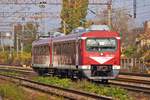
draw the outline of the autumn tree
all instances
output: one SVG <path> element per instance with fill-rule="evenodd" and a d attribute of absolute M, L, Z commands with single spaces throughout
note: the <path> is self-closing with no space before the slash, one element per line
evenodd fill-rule
<path fill-rule="evenodd" d="M 28 22 L 24 25 L 23 36 L 23 37 L 27 38 L 27 41 L 26 42 L 32 43 L 36 38 L 38 29 L 38 25 L 36 23 Z"/>
<path fill-rule="evenodd" d="M 131 34 L 130 30 L 133 28 L 134 22 L 132 18 L 132 14 L 131 16 L 126 10 L 123 10 L 126 8 L 119 8 L 117 9 L 113 9 L 112 14 L 112 22 L 111 29 L 112 31 L 116 31 L 116 32 L 120 33 L 120 34 L 122 38 L 122 43 L 124 43 L 123 45 L 129 44 L 130 40 L 130 39 L 134 39 L 132 38 L 134 34 L 131 35 L 130 32 Z M 107 24 L 108 22 L 108 14 L 107 10 L 104 10 L 103 13 L 99 14 L 96 15 L 98 15 L 96 19 L 94 19 L 94 23 L 99 24 Z"/>
<path fill-rule="evenodd" d="M 32 43 L 36 38 L 38 27 L 36 23 L 28 22 L 24 25 L 20 24 L 19 24 L 14 27 L 14 29 L 15 35 L 14 33 L 15 38 L 14 36 L 15 42 L 14 41 L 15 50 L 19 49 L 18 50 L 19 52 L 22 48 L 22 44 L 23 45 L 23 49 L 28 52 L 31 52 L 31 45 Z"/>
<path fill-rule="evenodd" d="M 115 32 L 116 31 L 120 33 L 120 32 L 125 34 L 126 32 L 127 34 L 130 28 L 131 23 L 129 22 L 133 19 L 130 17 L 133 17 L 129 14 L 127 14 L 129 13 L 122 9 L 118 9 L 114 11 L 112 18 L 112 28 Z"/>
<path fill-rule="evenodd" d="M 38 26 L 36 23 L 28 22 L 24 25 L 24 29 L 22 35 L 22 37 L 25 39 L 22 39 L 24 47 L 24 51 L 31 52 L 32 42 L 35 40 L 37 36 Z"/>
<path fill-rule="evenodd" d="M 72 31 L 72 29 L 76 28 L 80 26 L 85 26 L 87 12 L 88 4 L 88 0 L 63 0 L 63 2 L 61 14 L 61 20 L 62 18 L 61 25 L 61 29 L 64 33 L 64 31 L 66 31 L 66 35 L 67 34 Z M 67 29 L 65 30 L 63 31 L 63 29 Z"/>
<path fill-rule="evenodd" d="M 20 51 L 21 45 L 21 38 L 20 38 L 22 31 L 22 25 L 20 24 L 18 24 L 14 26 L 14 48 L 15 50 L 19 49 Z"/>

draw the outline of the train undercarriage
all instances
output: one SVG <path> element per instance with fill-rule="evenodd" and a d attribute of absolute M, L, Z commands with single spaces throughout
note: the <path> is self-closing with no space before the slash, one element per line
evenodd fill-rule
<path fill-rule="evenodd" d="M 110 79 L 114 79 L 119 72 L 119 70 L 117 71 L 112 69 L 112 66 L 96 66 L 92 65 L 91 68 L 92 69 L 83 69 L 85 70 L 81 69 L 83 70 L 79 69 L 68 69 L 52 68 L 47 68 L 33 67 L 33 68 L 40 76 L 47 75 L 55 76 L 63 78 L 79 79 L 81 79 L 79 80 L 86 79 L 90 80 L 104 83 L 108 83 L 109 78 Z"/>

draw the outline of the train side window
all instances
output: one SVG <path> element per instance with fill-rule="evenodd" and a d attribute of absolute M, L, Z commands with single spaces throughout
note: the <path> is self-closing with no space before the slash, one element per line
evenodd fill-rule
<path fill-rule="evenodd" d="M 42 55 L 45 55 L 45 46 L 42 46 Z"/>
<path fill-rule="evenodd" d="M 42 46 L 42 55 L 45 55 L 45 46 Z"/>
<path fill-rule="evenodd" d="M 34 54 L 37 55 L 37 47 L 34 47 Z"/>
<path fill-rule="evenodd" d="M 49 55 L 49 46 L 47 44 L 45 47 L 45 53 L 44 51 L 45 55 Z"/>
<path fill-rule="evenodd" d="M 37 55 L 39 55 L 39 51 L 40 53 L 39 48 L 39 47 L 37 47 Z"/>
<path fill-rule="evenodd" d="M 39 55 L 42 55 L 42 46 L 39 46 Z"/>
<path fill-rule="evenodd" d="M 37 55 L 37 47 L 34 47 L 34 55 Z"/>
<path fill-rule="evenodd" d="M 45 46 L 45 54 L 47 57 L 48 53 L 48 46 Z"/>

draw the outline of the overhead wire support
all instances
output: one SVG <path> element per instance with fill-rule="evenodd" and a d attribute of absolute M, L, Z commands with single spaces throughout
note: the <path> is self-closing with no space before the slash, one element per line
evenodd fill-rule
<path fill-rule="evenodd" d="M 137 1 L 135 0 L 133 0 L 133 4 L 134 12 L 133 10 L 134 16 L 135 19 L 136 17 L 136 12 L 137 8 L 136 10 L 137 6 Z"/>
<path fill-rule="evenodd" d="M 16 5 L 39 5 L 41 3 L 16 3 L 14 4 Z M 108 5 L 108 3 L 89 3 L 89 5 Z M 62 5 L 62 3 L 47 3 L 47 5 Z M 15 3 L 12 3 L 0 3 L 0 5 L 9 5 L 10 4 L 10 5 Z"/>
<path fill-rule="evenodd" d="M 112 21 L 112 0 L 110 0 L 107 5 L 108 15 L 108 24 L 111 29 Z"/>
<path fill-rule="evenodd" d="M 38 5 L 42 4 L 53 5 L 62 5 L 62 0 L 49 0 L 45 1 L 45 0 L 44 1 L 38 0 L 33 0 L 35 1 L 29 0 L 30 1 L 26 0 L 22 1 L 23 0 L 13 0 L 15 1 L 11 0 L 10 1 L 8 0 L 4 1 L 0 1 L 0 5 L 7 5 L 11 4 L 18 5 Z M 89 5 L 108 5 L 108 3 L 102 3 L 98 1 L 94 0 L 89 0 Z"/>

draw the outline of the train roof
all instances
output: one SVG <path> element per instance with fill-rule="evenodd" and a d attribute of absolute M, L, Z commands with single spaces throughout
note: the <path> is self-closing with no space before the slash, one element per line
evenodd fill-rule
<path fill-rule="evenodd" d="M 89 31 L 78 33 L 74 33 L 67 35 L 55 37 L 50 37 L 45 39 L 41 39 L 37 40 L 32 43 L 33 47 L 35 45 L 40 45 L 49 44 L 51 41 L 56 42 L 66 41 L 73 40 L 77 40 L 81 38 L 82 37 L 92 37 L 90 38 L 94 37 L 98 37 L 96 38 L 100 37 L 104 38 L 102 37 L 119 37 L 119 34 L 117 32 L 107 31 L 103 30 L 105 31 L 97 30 L 99 31 L 95 30 L 97 31 Z"/>
<path fill-rule="evenodd" d="M 49 44 L 51 40 L 51 38 L 47 38 L 45 39 L 41 39 L 33 41 L 32 45 L 34 46 L 37 45 Z"/>

